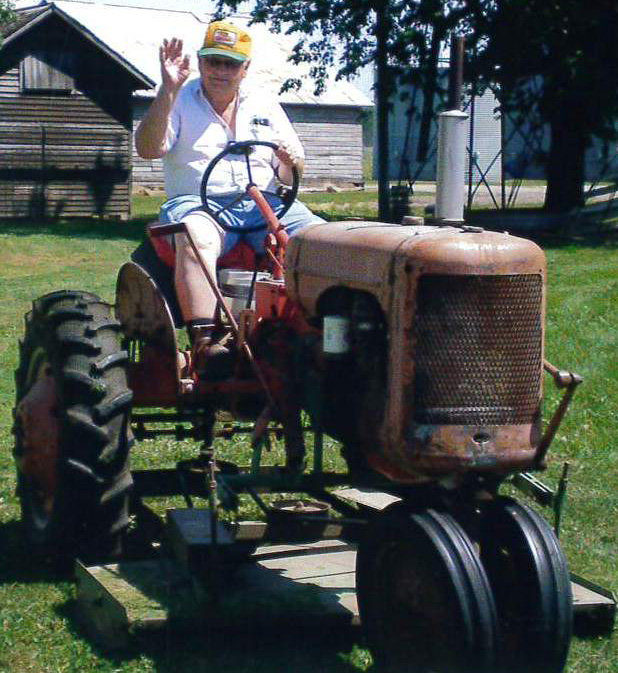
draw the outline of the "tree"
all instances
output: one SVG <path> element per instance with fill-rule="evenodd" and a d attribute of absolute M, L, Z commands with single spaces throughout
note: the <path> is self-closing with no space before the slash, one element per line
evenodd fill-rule
<path fill-rule="evenodd" d="M 431 47 L 431 37 L 435 34 L 444 37 L 464 20 L 468 12 L 466 0 L 317 0 L 294 2 L 287 0 L 256 0 L 252 12 L 252 23 L 269 23 L 273 31 L 293 34 L 298 38 L 291 57 L 294 63 L 312 63 L 311 74 L 316 84 L 316 93 L 323 91 L 328 72 L 335 70 L 337 79 L 354 75 L 363 66 L 375 61 L 377 52 L 376 29 L 376 15 L 383 10 L 387 26 L 388 73 L 387 84 L 390 93 L 394 92 L 397 79 L 402 76 L 416 84 L 423 84 Z M 236 10 L 243 0 L 218 0 L 218 15 Z M 283 89 L 301 86 L 300 80 L 290 80 Z M 412 62 L 416 68 L 409 68 Z"/>
<path fill-rule="evenodd" d="M 395 91 L 397 82 L 402 81 L 425 88 L 425 82 L 435 82 L 435 69 L 439 44 L 449 32 L 462 21 L 467 12 L 465 0 L 417 0 L 410 2 L 395 0 L 319 0 L 296 2 L 285 0 L 256 0 L 252 14 L 253 22 L 269 22 L 272 30 L 296 35 L 298 39 L 290 57 L 294 63 L 311 63 L 310 73 L 316 84 L 315 91 L 318 95 L 323 90 L 329 71 L 335 70 L 337 79 L 350 76 L 369 63 L 376 63 L 379 72 L 378 83 L 377 133 L 379 149 L 378 172 L 380 188 L 379 201 L 380 218 L 388 219 L 388 204 L 386 116 L 388 99 Z M 218 0 L 218 12 L 237 9 L 240 0 Z M 299 79 L 287 81 L 283 90 L 302 86 Z"/>
<path fill-rule="evenodd" d="M 0 0 L 0 26 L 4 25 L 14 18 L 14 12 L 11 3 L 7 0 Z"/>

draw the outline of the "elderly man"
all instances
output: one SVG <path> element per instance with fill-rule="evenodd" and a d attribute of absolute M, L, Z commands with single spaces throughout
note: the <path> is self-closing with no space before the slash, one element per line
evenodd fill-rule
<path fill-rule="evenodd" d="M 245 30 L 227 21 L 215 21 L 208 26 L 203 46 L 198 52 L 199 78 L 189 80 L 189 57 L 183 53 L 183 42 L 178 39 L 165 40 L 159 50 L 162 84 L 151 106 L 136 132 L 136 148 L 140 156 L 148 159 L 163 158 L 166 191 L 168 199 L 161 209 L 161 222 L 184 222 L 191 232 L 204 262 L 214 277 L 218 257 L 232 248 L 240 236 L 258 252 L 263 252 L 264 231 L 242 234 L 227 233 L 204 211 L 199 193 L 202 176 L 212 159 L 222 151 L 229 141 L 257 140 L 274 142 L 278 147 L 277 151 L 260 145 L 250 156 L 253 180 L 261 190 L 272 188 L 276 174 L 280 181 L 291 184 L 293 166 L 302 173 L 304 158 L 302 146 L 290 122 L 279 104 L 261 92 L 248 93 L 242 85 L 250 64 L 252 38 Z M 175 286 L 183 318 L 189 329 L 198 370 L 203 369 L 207 357 L 218 349 L 213 344 L 213 318 L 216 306 L 215 296 L 205 282 L 197 260 L 184 235 L 176 235 Z M 215 206 L 229 203 L 231 195 L 243 191 L 247 181 L 244 157 L 230 155 L 217 165 L 208 186 Z M 323 221 L 296 200 L 281 221 L 291 236 L 308 223 Z M 260 218 L 259 211 L 244 203 L 223 212 L 226 223 L 238 227 L 253 227 Z"/>

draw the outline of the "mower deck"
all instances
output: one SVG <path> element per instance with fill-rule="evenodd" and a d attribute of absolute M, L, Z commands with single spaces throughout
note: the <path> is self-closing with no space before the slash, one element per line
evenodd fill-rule
<path fill-rule="evenodd" d="M 280 623 L 288 627 L 294 623 L 308 628 L 318 619 L 321 629 L 326 620 L 340 627 L 360 624 L 355 588 L 356 545 L 335 539 L 293 544 L 260 545 L 252 555 L 246 540 L 236 540 L 227 528 L 217 527 L 217 560 L 212 564 L 212 542 L 207 509 L 179 509 L 168 512 L 167 535 L 172 557 L 87 567 L 78 562 L 76 568 L 78 615 L 93 640 L 110 649 L 127 647 L 132 636 L 165 629 L 185 631 L 203 628 L 241 629 L 259 629 L 262 624 Z M 577 576 L 571 576 L 576 635 L 607 634 L 613 629 L 617 600 L 612 593 Z M 357 489 L 342 489 L 337 494 L 376 509 L 386 506 L 393 498 L 388 494 Z"/>

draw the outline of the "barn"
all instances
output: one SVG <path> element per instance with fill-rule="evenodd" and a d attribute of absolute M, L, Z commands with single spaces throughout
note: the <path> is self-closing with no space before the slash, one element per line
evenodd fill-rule
<path fill-rule="evenodd" d="M 154 83 L 59 8 L 52 4 L 19 13 L 16 21 L 3 29 L 3 44 L 0 53 L 0 217 L 105 216 L 126 218 L 130 208 L 132 150 L 132 93 Z"/>
<path fill-rule="evenodd" d="M 45 0 L 40 5 L 20 8 L 17 22 L 4 29 L 5 40 L 0 52 L 0 154 L 0 217 L 34 214 L 128 216 L 130 190 L 140 185 L 157 188 L 163 184 L 161 161 L 142 161 L 133 150 L 132 134 L 154 96 L 159 78 L 158 48 L 164 37 L 183 37 L 187 53 L 196 54 L 211 16 L 187 11 L 107 4 L 97 1 L 60 0 L 50 3 Z M 266 26 L 256 25 L 249 28 L 255 41 L 249 81 L 265 95 L 278 97 L 303 142 L 307 157 L 303 183 L 311 185 L 363 183 L 362 113 L 373 105 L 369 98 L 348 81 L 331 82 L 320 96 L 315 96 L 308 67 L 295 66 L 287 62 L 294 38 L 271 33 Z M 33 91 L 24 85 L 29 73 L 43 70 L 51 87 Z M 303 87 L 280 94 L 281 86 L 288 77 L 301 80 Z M 241 25 L 249 22 L 245 15 L 232 18 Z M 40 60 L 41 43 L 47 45 L 45 60 Z"/>

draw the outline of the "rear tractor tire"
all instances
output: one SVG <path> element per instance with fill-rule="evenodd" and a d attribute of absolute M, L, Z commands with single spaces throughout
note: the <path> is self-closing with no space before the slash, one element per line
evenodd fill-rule
<path fill-rule="evenodd" d="M 17 489 L 21 504 L 22 525 L 29 550 L 57 562 L 67 562 L 78 556 L 87 561 L 119 556 L 123 535 L 128 525 L 128 497 L 133 482 L 127 461 L 131 440 L 129 419 L 132 394 L 127 385 L 126 370 L 127 355 L 119 346 L 119 323 L 112 317 L 109 306 L 91 293 L 60 290 L 37 299 L 25 319 L 25 338 L 20 344 L 20 357 L 16 373 L 15 442 L 14 454 L 17 470 Z"/>

